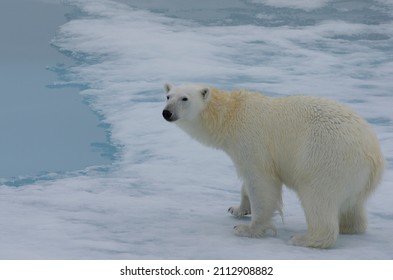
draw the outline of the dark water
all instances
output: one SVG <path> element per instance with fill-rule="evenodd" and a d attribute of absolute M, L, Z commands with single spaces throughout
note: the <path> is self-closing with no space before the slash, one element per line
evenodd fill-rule
<path fill-rule="evenodd" d="M 372 0 L 357 0 L 335 1 L 329 2 L 321 8 L 309 9 L 292 9 L 288 7 L 276 7 L 271 5 L 267 5 L 262 2 L 247 0 L 227 0 L 205 1 L 183 0 L 152 0 L 148 1 L 138 0 L 117 0 L 118 2 L 125 3 L 133 7 L 140 9 L 145 9 L 172 17 L 195 21 L 205 25 L 256 25 L 271 27 L 284 26 L 305 26 L 314 25 L 322 21 L 327 21 L 342 20 L 357 23 L 372 25 L 390 21 L 391 17 L 390 10 L 387 9 L 385 3 Z"/>
<path fill-rule="evenodd" d="M 79 88 L 67 87 L 56 88 L 52 86 L 60 77 L 58 72 L 49 69 L 61 69 L 74 62 L 60 53 L 50 45 L 50 40 L 55 36 L 57 28 L 66 22 L 66 14 L 72 11 L 70 7 L 66 7 L 58 1 L 22 0 L 1 0 L 0 7 L 0 159 L 0 177 L 7 178 L 18 176 L 34 176 L 43 172 L 64 172 L 82 169 L 89 166 L 109 164 L 113 155 L 105 127 L 101 123 L 99 117 L 87 105 L 88 101 L 79 95 Z"/>

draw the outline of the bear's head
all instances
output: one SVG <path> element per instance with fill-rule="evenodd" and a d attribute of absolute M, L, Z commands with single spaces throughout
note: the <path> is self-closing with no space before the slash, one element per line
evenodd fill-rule
<path fill-rule="evenodd" d="M 204 109 L 209 100 L 210 96 L 210 89 L 206 87 L 197 85 L 189 85 L 173 86 L 169 84 L 165 84 L 165 91 L 167 100 L 166 105 L 162 113 L 164 119 L 170 122 L 174 122 L 180 120 L 187 121 L 191 121 L 197 119 L 199 115 Z"/>

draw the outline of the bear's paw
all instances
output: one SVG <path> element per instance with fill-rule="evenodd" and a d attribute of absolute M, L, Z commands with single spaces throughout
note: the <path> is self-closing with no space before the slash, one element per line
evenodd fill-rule
<path fill-rule="evenodd" d="M 228 211 L 230 213 L 236 217 L 239 218 L 243 217 L 243 216 L 251 214 L 251 213 L 252 212 L 247 209 L 243 208 L 239 206 L 233 206 L 229 208 Z"/>
<path fill-rule="evenodd" d="M 289 245 L 295 246 L 306 247 L 316 248 L 325 249 L 333 247 L 336 242 L 336 237 L 332 236 L 328 236 L 316 238 L 311 237 L 306 235 L 296 235 L 292 237 L 289 241 Z"/>
<path fill-rule="evenodd" d="M 277 236 L 277 232 L 274 226 L 270 225 L 264 226 L 258 226 L 258 227 L 246 225 L 237 225 L 233 227 L 236 235 L 244 237 L 256 238 L 260 238 L 266 235 L 268 231 L 272 231 L 273 236 Z"/>

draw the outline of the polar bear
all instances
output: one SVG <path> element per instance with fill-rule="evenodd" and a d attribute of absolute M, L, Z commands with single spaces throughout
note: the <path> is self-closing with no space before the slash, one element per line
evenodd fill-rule
<path fill-rule="evenodd" d="M 162 113 L 165 120 L 174 123 L 193 138 L 206 145 L 222 150 L 227 153 L 234 163 L 237 173 L 243 182 L 240 205 L 231 207 L 227 210 L 237 217 L 252 214 L 250 225 L 238 225 L 234 227 L 235 235 L 249 237 L 263 237 L 269 230 L 276 231 L 270 220 L 276 211 L 281 213 L 282 201 L 282 185 L 286 185 L 297 193 L 305 213 L 308 229 L 304 235 L 295 235 L 288 242 L 292 245 L 320 248 L 329 248 L 334 246 L 339 233 L 348 234 L 365 232 L 367 225 L 365 203 L 368 196 L 373 192 L 380 180 L 384 169 L 384 161 L 376 135 L 367 122 L 349 108 L 333 101 L 319 97 L 293 96 L 281 98 L 275 98 L 244 90 L 239 90 L 229 93 L 215 88 L 196 85 L 173 86 L 166 83 L 165 90 L 167 101 Z"/>

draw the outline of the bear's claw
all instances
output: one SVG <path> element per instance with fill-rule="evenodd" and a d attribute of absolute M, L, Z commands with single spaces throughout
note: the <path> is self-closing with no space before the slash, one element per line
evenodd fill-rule
<path fill-rule="evenodd" d="M 269 232 L 267 231 L 271 231 L 273 236 L 277 236 L 277 232 L 274 226 L 270 225 L 255 227 L 256 226 L 242 225 L 235 225 L 234 228 L 235 234 L 239 236 L 245 237 L 256 238 L 260 238 L 264 236 Z"/>

